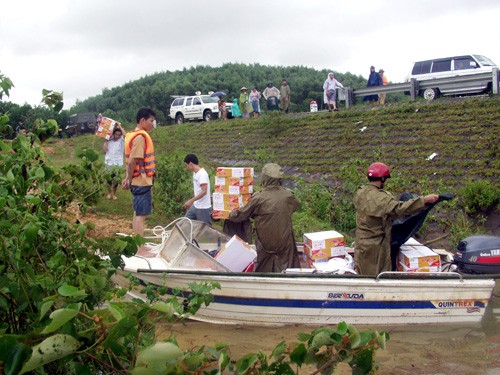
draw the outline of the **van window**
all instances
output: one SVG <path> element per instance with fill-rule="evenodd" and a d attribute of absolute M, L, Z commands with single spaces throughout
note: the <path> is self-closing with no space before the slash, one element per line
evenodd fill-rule
<path fill-rule="evenodd" d="M 482 66 L 495 66 L 497 65 L 488 58 L 484 56 L 478 55 L 474 55 L 474 56 L 477 60 Z"/>
<path fill-rule="evenodd" d="M 436 61 L 433 63 L 432 70 L 433 74 L 435 72 L 443 72 L 450 71 L 451 69 L 451 58 L 450 60 L 446 60 Z"/>
<path fill-rule="evenodd" d="M 415 64 L 412 71 L 412 75 L 414 75 L 430 73 L 432 62 L 433 61 L 421 61 L 423 62 L 419 62 L 415 63 Z"/>
<path fill-rule="evenodd" d="M 460 58 L 454 59 L 454 70 L 461 70 L 474 68 L 471 66 L 471 62 L 475 64 L 475 61 L 470 57 L 462 57 L 464 58 Z"/>
<path fill-rule="evenodd" d="M 178 106 L 182 105 L 184 98 L 177 98 L 177 100 L 176 98 L 172 104 L 172 106 Z"/>
<path fill-rule="evenodd" d="M 192 100 L 192 98 L 188 98 L 186 102 L 186 106 L 191 106 Z"/>
<path fill-rule="evenodd" d="M 193 105 L 201 105 L 202 103 L 201 104 L 201 99 L 199 97 L 195 97 L 194 100 Z"/>

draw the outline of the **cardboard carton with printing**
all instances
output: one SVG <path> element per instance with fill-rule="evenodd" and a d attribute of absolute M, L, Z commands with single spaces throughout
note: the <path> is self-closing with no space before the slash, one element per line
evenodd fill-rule
<path fill-rule="evenodd" d="M 409 269 L 416 269 L 430 267 L 437 267 L 439 268 L 441 264 L 439 255 L 426 246 L 421 244 L 413 238 L 411 238 L 401 246 L 399 256 L 399 262 L 404 265 Z"/>
<path fill-rule="evenodd" d="M 221 177 L 239 177 L 237 178 L 246 177 L 253 177 L 254 175 L 254 170 L 253 168 L 231 167 L 218 167 L 216 170 L 216 176 Z"/>
<path fill-rule="evenodd" d="M 253 185 L 246 186 L 242 186 L 220 185 L 215 185 L 214 188 L 214 192 L 229 194 L 238 194 L 236 195 L 252 194 L 253 192 Z"/>
<path fill-rule="evenodd" d="M 120 123 L 112 119 L 103 116 L 98 124 L 96 135 L 107 140 L 111 138 L 113 131 L 116 127 L 120 125 Z"/>
<path fill-rule="evenodd" d="M 234 272 L 242 272 L 256 259 L 257 255 L 256 251 L 251 248 L 247 243 L 242 240 L 235 234 L 225 245 L 219 252 L 215 257 L 216 260 Z"/>
<path fill-rule="evenodd" d="M 240 186 L 247 186 L 254 185 L 254 178 L 250 176 L 246 177 L 223 177 L 215 176 L 215 185 L 219 185 Z"/>
<path fill-rule="evenodd" d="M 336 231 L 332 230 L 330 231 L 326 231 L 309 233 L 305 233 L 303 237 L 304 239 L 304 245 L 308 247 L 311 251 L 320 250 L 329 250 L 336 254 L 339 253 L 343 254 L 345 250 L 345 243 L 344 236 Z"/>

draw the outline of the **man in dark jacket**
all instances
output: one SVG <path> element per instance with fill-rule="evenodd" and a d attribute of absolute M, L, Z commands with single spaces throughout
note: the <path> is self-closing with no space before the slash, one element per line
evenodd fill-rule
<path fill-rule="evenodd" d="M 237 210 L 231 212 L 228 220 L 236 222 L 244 221 L 253 218 L 255 223 L 257 260 L 256 272 L 281 272 L 288 268 L 295 268 L 300 267 L 300 263 L 292 226 L 292 214 L 299 209 L 300 203 L 293 193 L 282 186 L 283 170 L 278 164 L 268 163 L 263 167 L 261 178 L 262 190 L 254 194 L 248 203 Z"/>
<path fill-rule="evenodd" d="M 367 83 L 367 87 L 382 86 L 383 84 L 381 76 L 375 71 L 375 67 L 371 65 L 370 70 L 370 74 Z M 369 101 L 371 109 L 373 106 L 378 104 L 378 94 L 373 94 L 375 95 L 369 95 L 364 97 L 364 101 Z"/>

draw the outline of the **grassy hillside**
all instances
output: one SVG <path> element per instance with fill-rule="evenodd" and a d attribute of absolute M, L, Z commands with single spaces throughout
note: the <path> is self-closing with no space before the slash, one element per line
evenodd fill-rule
<path fill-rule="evenodd" d="M 365 109 L 333 113 L 323 112 L 303 114 L 299 116 L 287 116 L 277 113 L 265 115 L 258 119 L 223 121 L 207 123 L 191 123 L 159 129 L 155 135 L 160 152 L 170 152 L 177 150 L 196 153 L 213 165 L 247 165 L 257 167 L 268 161 L 274 161 L 284 166 L 290 174 L 315 178 L 323 177 L 336 183 L 343 174 L 342 169 L 354 163 L 362 174 L 371 162 L 380 161 L 389 165 L 393 171 L 393 176 L 402 176 L 411 188 L 418 188 L 423 178 L 429 181 L 427 188 L 445 187 L 455 189 L 462 186 L 467 179 L 487 179 L 498 184 L 498 174 L 500 170 L 500 99 L 479 98 L 466 100 L 446 101 L 435 104 L 418 103 L 401 105 L 372 111 Z M 438 154 L 433 160 L 426 160 L 433 152 Z"/>
<path fill-rule="evenodd" d="M 270 161 L 276 162 L 285 167 L 290 187 L 303 186 L 303 181 L 316 182 L 316 186 L 330 186 L 329 194 L 319 189 L 302 191 L 300 196 L 305 205 L 321 205 L 333 195 L 333 202 L 321 207 L 308 207 L 313 211 L 328 211 L 326 227 L 341 228 L 348 237 L 352 236 L 353 221 L 351 200 L 356 187 L 365 181 L 366 166 L 377 160 L 390 165 L 392 177 L 386 187 L 396 195 L 406 190 L 418 194 L 453 191 L 458 197 L 452 204 L 443 205 L 426 221 L 430 224 L 423 228 L 424 238 L 432 239 L 452 231 L 449 240 L 451 249 L 457 239 L 476 232 L 488 232 L 500 235 L 498 207 L 480 215 L 467 215 L 461 196 L 462 189 L 469 181 L 484 181 L 499 189 L 500 153 L 500 98 L 482 98 L 442 100 L 432 104 L 420 102 L 402 104 L 371 110 L 365 106 L 346 111 L 291 114 L 269 113 L 257 118 L 223 121 L 197 122 L 161 127 L 152 132 L 157 156 L 196 153 L 210 173 L 216 166 L 253 166 L 258 173 L 263 164 Z M 55 142 L 53 160 L 68 162 L 79 149 L 89 146 L 101 152 L 102 140 L 92 135 Z M 95 211 L 130 216 L 129 195 L 120 189 L 120 204 L 105 201 Z M 293 219 L 298 233 L 325 228 L 325 222 L 311 222 L 307 217 L 308 213 Z M 166 224 L 166 218 L 157 212 L 148 225 Z M 351 214 L 343 216 L 345 209 L 351 210 Z M 438 154 L 431 160 L 427 160 L 432 153 Z M 157 195 L 166 194 L 159 191 L 157 182 Z"/>

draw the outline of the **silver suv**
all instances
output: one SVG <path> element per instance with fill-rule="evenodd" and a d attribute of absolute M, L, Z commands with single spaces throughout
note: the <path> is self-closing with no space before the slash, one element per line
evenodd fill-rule
<path fill-rule="evenodd" d="M 187 120 L 200 120 L 209 121 L 217 118 L 219 113 L 218 106 L 218 98 L 207 95 L 196 95 L 194 96 L 176 96 L 174 101 L 172 102 L 169 115 L 177 124 L 181 124 Z"/>
<path fill-rule="evenodd" d="M 474 75 L 485 73 L 491 73 L 496 64 L 486 57 L 479 55 L 463 55 L 415 62 L 409 75 L 406 81 L 408 82 L 413 78 L 419 81 L 427 81 L 435 79 Z M 491 80 L 483 82 L 478 80 L 465 84 L 450 83 L 438 85 L 434 87 L 419 91 L 419 95 L 428 100 L 434 99 L 440 95 L 448 95 L 477 94 L 491 90 Z"/>

